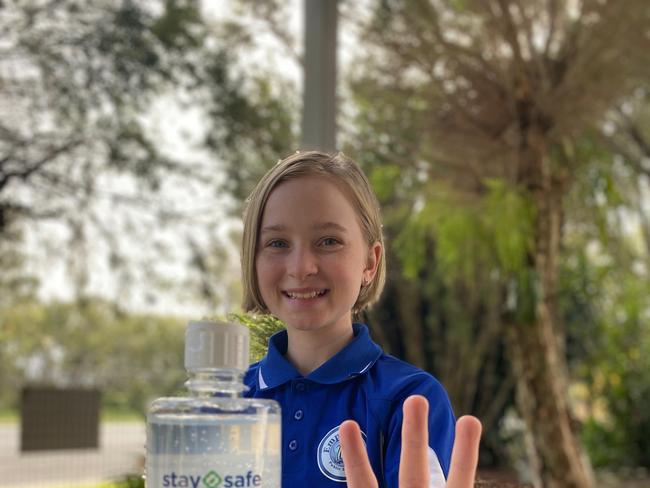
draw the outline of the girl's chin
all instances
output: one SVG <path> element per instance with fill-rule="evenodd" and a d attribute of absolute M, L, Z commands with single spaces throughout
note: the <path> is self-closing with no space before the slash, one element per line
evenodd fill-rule
<path fill-rule="evenodd" d="M 314 320 L 310 320 L 291 318 L 289 318 L 284 321 L 288 329 L 303 331 L 309 331 L 318 330 L 324 326 L 318 321 Z"/>
<path fill-rule="evenodd" d="M 289 330 L 304 332 L 314 332 L 318 331 L 322 332 L 329 329 L 344 330 L 348 327 L 352 327 L 352 320 L 333 320 L 322 317 L 294 317 L 281 318 Z"/>
<path fill-rule="evenodd" d="M 297 325 L 299 326 L 287 326 L 288 330 L 298 333 L 308 334 L 316 331 L 320 329 L 317 327 L 307 326 L 303 326 Z"/>

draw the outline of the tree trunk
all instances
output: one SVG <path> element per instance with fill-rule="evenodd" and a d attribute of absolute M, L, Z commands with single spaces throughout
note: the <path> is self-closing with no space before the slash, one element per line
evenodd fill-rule
<path fill-rule="evenodd" d="M 517 379 L 516 397 L 519 411 L 526 424 L 526 443 L 535 487 L 564 488 L 587 488 L 593 485 L 592 473 L 573 429 L 567 398 L 568 373 L 561 330 L 557 323 L 556 289 L 562 225 L 564 184 L 557 174 L 553 174 L 545 151 L 543 133 L 530 130 L 522 155 L 528 186 L 536 207 L 534 255 L 530 263 L 534 267 L 536 302 L 532 323 L 511 325 L 508 330 L 508 339 L 511 358 Z"/>
<path fill-rule="evenodd" d="M 510 328 L 508 336 L 511 356 L 517 379 L 517 405 L 527 427 L 526 442 L 534 486 L 554 488 L 586 488 L 593 485 L 589 468 L 572 428 L 570 415 L 566 400 L 563 377 L 559 372 L 564 362 L 558 354 L 558 349 L 551 321 L 542 317 L 536 323 L 528 325 L 517 325 Z"/>

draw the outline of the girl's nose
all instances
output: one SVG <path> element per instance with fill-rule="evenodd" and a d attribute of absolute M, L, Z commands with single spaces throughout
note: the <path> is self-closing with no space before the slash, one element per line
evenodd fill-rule
<path fill-rule="evenodd" d="M 301 281 L 308 277 L 317 273 L 318 269 L 316 257 L 310 249 L 297 247 L 294 250 L 289 260 L 288 267 L 288 274 L 292 277 Z"/>

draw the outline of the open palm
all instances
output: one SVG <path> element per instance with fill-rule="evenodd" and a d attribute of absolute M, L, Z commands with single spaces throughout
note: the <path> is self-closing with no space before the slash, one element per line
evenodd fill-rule
<path fill-rule="evenodd" d="M 429 486 L 428 451 L 428 431 L 427 427 L 428 403 L 423 396 L 411 396 L 404 403 L 404 418 L 402 428 L 402 447 L 399 472 L 399 488 L 424 488 Z M 473 488 L 478 458 L 478 449 L 482 426 L 477 418 L 470 416 L 463 416 L 456 422 L 456 434 L 446 488 Z M 348 488 L 376 488 L 378 484 L 369 462 L 358 424 L 353 421 L 344 421 L 340 428 L 340 438 Z"/>

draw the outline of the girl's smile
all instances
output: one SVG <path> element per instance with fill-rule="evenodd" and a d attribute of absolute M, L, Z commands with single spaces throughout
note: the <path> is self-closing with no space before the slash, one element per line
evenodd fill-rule
<path fill-rule="evenodd" d="M 329 290 L 327 289 L 319 289 L 301 288 L 303 289 L 288 290 L 282 291 L 288 298 L 298 300 L 307 300 L 319 298 L 325 295 Z"/>
<path fill-rule="evenodd" d="M 262 298 L 270 311 L 286 323 L 288 329 L 338 333 L 349 331 L 352 323 L 352 310 L 364 280 L 373 277 L 381 249 L 381 244 L 368 245 L 363 237 L 356 212 L 344 192 L 330 179 L 312 176 L 303 176 L 280 183 L 270 194 L 262 215 L 256 260 L 256 272 Z"/>
<path fill-rule="evenodd" d="M 301 289 L 286 290 L 282 292 L 289 302 L 287 305 L 287 309 L 298 310 L 307 310 L 312 307 L 319 305 L 329 291 L 328 289 L 301 288 Z"/>

